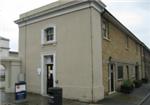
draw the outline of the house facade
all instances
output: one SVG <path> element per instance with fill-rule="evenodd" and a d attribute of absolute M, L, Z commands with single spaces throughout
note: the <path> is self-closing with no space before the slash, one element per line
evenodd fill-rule
<path fill-rule="evenodd" d="M 122 81 L 127 78 L 137 79 L 141 79 L 143 75 L 141 69 L 141 50 L 140 46 L 142 46 L 141 42 L 126 28 L 119 22 L 105 9 L 105 5 L 99 0 L 85 0 L 81 1 L 69 0 L 61 0 L 20 15 L 20 19 L 15 21 L 19 26 L 19 57 L 21 58 L 22 64 L 21 72 L 25 74 L 25 80 L 27 81 L 27 85 L 28 91 L 40 94 L 47 97 L 48 88 L 55 87 L 63 87 L 63 98 L 76 99 L 83 101 L 97 101 L 104 98 L 104 94 L 112 93 L 118 89 Z M 137 75 L 135 75 L 135 71 L 137 71 Z M 111 75 L 110 71 L 114 72 Z M 128 77 L 127 74 L 131 74 Z M 119 78 L 117 75 L 118 72 Z M 123 69 L 127 69 L 126 71 Z"/>
<path fill-rule="evenodd" d="M 18 82 L 18 76 L 20 72 L 21 64 L 21 62 L 18 56 L 18 53 L 16 52 L 9 51 L 10 47 L 9 49 L 9 39 L 2 37 L 0 37 L 0 88 L 4 88 L 5 90 L 5 92 L 15 92 L 15 83 Z"/>
<path fill-rule="evenodd" d="M 146 79 L 147 77 L 149 81 L 150 79 L 150 51 L 146 46 L 141 50 L 143 50 L 142 52 L 142 56 L 143 68 Z"/>
<path fill-rule="evenodd" d="M 120 86 L 124 80 L 129 80 L 127 79 L 134 80 L 140 80 L 145 77 L 141 74 L 143 73 L 141 66 L 141 42 L 136 38 L 132 35 L 132 33 L 127 30 L 124 26 L 120 24 L 119 23 L 115 18 L 111 16 L 111 18 L 108 16 L 112 15 L 108 12 L 105 12 L 102 17 L 103 17 L 102 22 L 102 26 L 105 27 L 101 29 L 103 29 L 102 37 L 103 37 L 102 43 L 102 47 L 103 73 L 103 77 L 105 90 L 105 94 L 110 94 L 118 90 L 119 90 Z M 104 33 L 105 29 L 107 31 Z M 117 23 L 119 24 L 115 24 L 116 23 Z M 114 22 L 113 20 L 114 18 Z"/>

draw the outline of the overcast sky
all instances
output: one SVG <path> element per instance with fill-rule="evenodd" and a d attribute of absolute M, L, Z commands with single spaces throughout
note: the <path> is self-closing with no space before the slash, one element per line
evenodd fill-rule
<path fill-rule="evenodd" d="M 107 9 L 122 23 L 133 33 L 150 48 L 150 0 L 101 0 L 107 5 Z M 19 18 L 19 14 L 26 12 L 30 10 L 34 9 L 52 2 L 57 1 L 55 0 L 1 0 L 0 7 L 0 36 L 2 36 L 10 39 L 10 45 L 11 51 L 17 51 L 18 49 L 18 27 L 14 22 L 14 20 L 16 20 Z"/>

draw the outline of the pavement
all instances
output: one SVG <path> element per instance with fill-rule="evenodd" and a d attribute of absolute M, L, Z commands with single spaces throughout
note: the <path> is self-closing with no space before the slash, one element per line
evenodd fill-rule
<path fill-rule="evenodd" d="M 146 84 L 143 84 L 142 87 L 134 89 L 134 90 L 131 94 L 127 94 L 119 93 L 118 92 L 106 97 L 102 100 L 98 102 L 93 104 L 89 103 L 86 103 L 73 100 L 63 99 L 63 105 L 150 105 L 148 104 L 142 104 L 145 103 L 149 103 L 150 101 L 149 99 L 147 102 L 148 97 L 150 99 L 150 83 Z M 48 97 L 44 97 L 40 95 L 31 93 L 28 93 L 27 97 L 27 101 L 22 103 L 15 103 L 15 96 L 14 94 L 6 93 L 2 91 L 0 91 L 0 105 L 48 105 Z"/>
<path fill-rule="evenodd" d="M 142 104 L 146 99 L 146 98 L 150 97 L 150 83 L 146 84 L 144 84 L 139 88 L 135 88 L 133 92 L 129 94 L 120 93 L 116 93 L 109 96 L 105 97 L 105 99 L 102 99 L 104 100 L 98 102 L 99 104 L 106 105 L 142 105 Z"/>

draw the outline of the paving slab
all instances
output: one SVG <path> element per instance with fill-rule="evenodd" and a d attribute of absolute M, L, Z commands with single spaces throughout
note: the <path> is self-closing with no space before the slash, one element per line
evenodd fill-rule
<path fill-rule="evenodd" d="M 143 98 L 149 93 L 150 93 L 150 84 L 143 84 L 143 86 L 134 90 L 131 94 L 116 93 L 109 96 L 105 97 L 106 98 L 94 104 L 86 103 L 73 100 L 63 99 L 63 105 L 138 105 L 138 103 L 140 103 Z M 15 94 L 9 93 L 5 93 L 4 91 L 0 91 L 0 105 L 48 105 L 48 97 L 44 97 L 40 95 L 31 93 L 28 93 L 27 97 L 27 101 L 22 103 L 15 103 Z"/>

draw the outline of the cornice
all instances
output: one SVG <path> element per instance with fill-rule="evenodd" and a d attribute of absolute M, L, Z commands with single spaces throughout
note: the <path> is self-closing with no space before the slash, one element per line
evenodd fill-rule
<path fill-rule="evenodd" d="M 38 12 L 33 14 L 19 19 L 14 22 L 16 23 L 20 26 L 19 27 L 27 25 L 40 21 L 50 18 L 58 16 L 69 13 L 80 10 L 92 7 L 96 9 L 97 11 L 102 12 L 104 10 L 105 6 L 101 1 L 97 0 L 81 0 L 83 1 L 78 0 L 80 1 L 75 1 L 69 2 L 65 4 L 54 7 L 43 11 Z"/>

